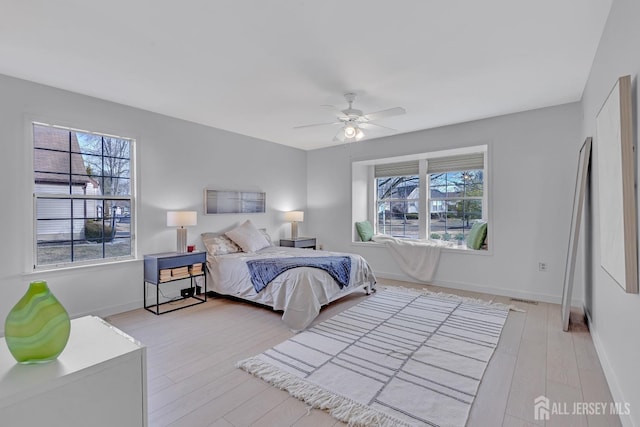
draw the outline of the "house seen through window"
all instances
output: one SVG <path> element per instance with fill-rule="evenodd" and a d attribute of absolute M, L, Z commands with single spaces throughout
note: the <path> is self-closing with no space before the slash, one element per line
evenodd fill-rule
<path fill-rule="evenodd" d="M 434 155 L 408 161 L 389 163 L 378 163 L 373 166 L 375 185 L 375 220 L 376 233 L 411 239 L 429 239 L 451 241 L 464 241 L 474 223 L 487 219 L 486 199 L 485 162 L 486 147 L 481 150 L 454 155 L 438 156 Z"/>
<path fill-rule="evenodd" d="M 132 163 L 133 140 L 41 124 L 33 123 L 34 148 L 33 161 L 35 232 L 35 266 L 50 266 L 73 263 L 86 263 L 132 257 L 133 194 Z"/>
<path fill-rule="evenodd" d="M 386 234 L 398 237 L 419 238 L 419 206 L 420 202 L 419 193 L 419 175 L 409 175 L 407 176 L 399 176 L 376 178 L 377 206 L 377 230 L 378 234 Z"/>

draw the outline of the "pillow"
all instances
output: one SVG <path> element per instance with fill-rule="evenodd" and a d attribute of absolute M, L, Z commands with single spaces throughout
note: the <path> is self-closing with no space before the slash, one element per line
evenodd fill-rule
<path fill-rule="evenodd" d="M 356 222 L 356 227 L 358 234 L 363 242 L 366 242 L 371 240 L 374 234 L 374 232 L 372 224 L 368 221 L 363 221 L 361 222 Z"/>
<path fill-rule="evenodd" d="M 473 225 L 467 236 L 467 247 L 475 250 L 480 249 L 487 235 L 487 222 L 477 222 L 473 224 Z"/>
<path fill-rule="evenodd" d="M 254 252 L 269 246 L 271 246 L 264 236 L 249 219 L 241 225 L 225 233 L 225 235 L 235 242 L 237 245 L 241 247 L 244 252 Z"/>
<path fill-rule="evenodd" d="M 240 252 L 243 250 L 226 236 L 222 234 L 212 233 L 202 233 L 201 237 L 205 247 L 208 253 L 214 256 Z"/>
<path fill-rule="evenodd" d="M 258 230 L 263 234 L 263 235 L 268 242 L 270 247 L 275 245 L 273 243 L 271 237 L 266 230 L 267 229 L 262 228 Z"/>

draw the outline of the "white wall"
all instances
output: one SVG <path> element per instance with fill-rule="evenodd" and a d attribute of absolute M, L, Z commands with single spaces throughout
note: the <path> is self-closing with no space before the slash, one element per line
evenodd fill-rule
<path fill-rule="evenodd" d="M 640 27 L 637 22 L 640 17 L 640 2 L 633 0 L 614 0 L 612 7 L 591 71 L 583 96 L 582 107 L 584 117 L 582 131 L 584 136 L 594 136 L 595 144 L 591 180 L 590 226 L 589 234 L 592 238 L 589 246 L 591 250 L 587 258 L 588 269 L 585 297 L 591 321 L 591 333 L 615 401 L 631 403 L 632 415 L 621 417 L 624 424 L 640 426 L 640 336 L 637 329 L 640 324 L 640 294 L 627 294 L 608 275 L 600 266 L 599 211 L 597 140 L 595 120 L 597 114 L 617 79 L 628 74 L 632 77 L 632 97 L 634 109 L 634 144 L 638 142 L 639 99 L 637 78 L 640 71 Z"/>
<path fill-rule="evenodd" d="M 4 321 L 9 310 L 25 292 L 29 281 L 39 279 L 47 280 L 52 290 L 73 317 L 88 313 L 104 315 L 142 306 L 142 258 L 143 254 L 175 250 L 176 231 L 166 227 L 166 210 L 198 210 L 198 226 L 189 228 L 189 243 L 200 243 L 199 234 L 205 231 L 225 230 L 249 217 L 259 226 L 267 228 L 274 239 L 288 235 L 288 224 L 284 222 L 281 211 L 306 208 L 306 152 L 85 96 L 0 75 L 0 141 L 3 151 L 0 161 L 0 185 L 3 202 L 0 211 L 0 222 L 3 228 L 0 252 L 0 323 Z M 137 260 L 94 267 L 79 267 L 62 271 L 32 273 L 32 173 L 29 167 L 32 150 L 28 134 L 29 119 L 135 138 L 137 142 L 138 175 Z M 233 215 L 203 216 L 203 191 L 205 187 L 234 190 L 258 190 L 267 192 L 267 214 Z"/>
<path fill-rule="evenodd" d="M 443 252 L 433 283 L 446 286 L 547 301 L 559 302 L 561 298 L 579 148 L 582 142 L 580 136 L 580 107 L 578 103 L 564 105 L 424 131 L 316 150 L 308 153 L 308 199 L 309 215 L 304 220 L 326 249 L 357 252 L 364 256 L 379 276 L 412 281 L 395 264 L 384 247 L 352 242 L 351 203 L 351 161 L 410 154 L 484 144 L 489 144 L 490 209 L 489 254 L 478 255 L 469 253 Z M 538 272 L 538 261 L 547 262 L 548 272 Z M 579 305 L 582 299 L 579 289 L 572 298 Z"/>

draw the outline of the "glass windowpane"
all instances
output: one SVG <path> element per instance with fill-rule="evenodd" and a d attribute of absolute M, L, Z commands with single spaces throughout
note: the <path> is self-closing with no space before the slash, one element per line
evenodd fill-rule
<path fill-rule="evenodd" d="M 377 207 L 378 216 L 377 229 L 377 233 L 391 235 L 397 237 L 419 238 L 419 220 L 418 216 L 420 199 L 419 198 L 419 176 L 403 176 L 401 177 L 385 177 L 376 179 L 376 193 L 378 198 Z"/>
<path fill-rule="evenodd" d="M 132 187 L 130 174 L 132 141 L 79 132 L 42 125 L 34 124 L 34 185 L 36 196 L 35 210 L 36 220 L 36 264 L 47 265 L 125 256 L 132 255 L 131 224 L 131 200 L 99 199 L 85 199 L 84 196 L 130 196 Z M 69 198 L 46 198 L 46 194 L 69 195 Z"/>
<path fill-rule="evenodd" d="M 471 227 L 474 220 L 482 219 L 483 174 L 483 170 L 472 170 L 470 171 L 455 171 L 430 175 L 430 194 L 431 200 L 429 204 L 429 234 L 430 238 L 449 240 L 463 240 Z M 466 199 L 471 196 L 475 199 Z"/>

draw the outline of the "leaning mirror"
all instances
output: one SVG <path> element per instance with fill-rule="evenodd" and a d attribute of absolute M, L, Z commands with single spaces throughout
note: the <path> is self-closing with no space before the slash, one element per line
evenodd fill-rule
<path fill-rule="evenodd" d="M 589 136 L 585 141 L 579 152 L 578 170 L 576 178 L 569 242 L 565 270 L 562 306 L 562 316 L 563 330 L 568 332 L 570 314 L 571 302 L 577 252 L 584 202 L 590 159 L 592 140 Z"/>

